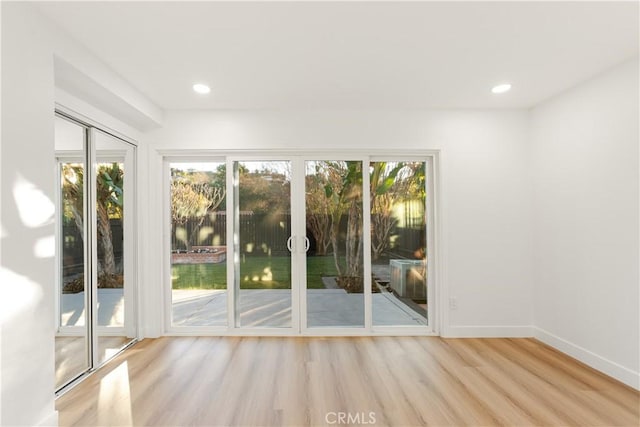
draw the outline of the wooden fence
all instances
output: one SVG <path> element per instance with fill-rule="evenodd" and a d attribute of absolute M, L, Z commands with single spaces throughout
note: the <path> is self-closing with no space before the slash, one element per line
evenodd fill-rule
<path fill-rule="evenodd" d="M 291 233 L 290 225 L 291 219 L 289 214 L 264 214 L 240 213 L 240 241 L 242 246 L 241 251 L 245 252 L 251 249 L 251 253 L 277 256 L 288 254 L 286 243 Z M 176 236 L 191 238 L 190 246 L 225 246 L 231 241 L 227 239 L 227 216 L 223 213 L 217 213 L 205 218 L 202 222 L 198 219 L 193 219 L 177 225 L 182 230 L 177 232 L 176 224 L 172 226 L 171 241 L 171 251 L 188 249 L 185 240 Z M 63 267 L 65 276 L 81 273 L 83 268 L 83 239 L 74 222 L 63 225 L 62 235 Z M 403 228 L 397 227 L 392 232 L 398 245 L 392 251 L 394 257 L 413 258 L 413 252 L 417 249 L 424 246 L 424 238 L 416 227 Z M 123 254 L 123 237 L 122 222 L 118 220 L 111 220 L 111 227 L 116 264 L 121 262 Z M 308 229 L 307 234 L 311 242 L 311 254 L 315 246 L 313 237 Z M 346 230 L 346 219 L 345 217 L 341 229 Z M 100 247 L 98 257 L 102 256 Z"/>
<path fill-rule="evenodd" d="M 240 214 L 240 243 L 244 245 L 243 252 L 250 250 L 254 252 L 275 255 L 283 255 L 288 253 L 286 244 L 291 232 L 290 225 L 291 221 L 290 214 L 255 214 L 248 212 Z M 227 238 L 227 215 L 223 212 L 218 212 L 206 217 L 201 220 L 196 218 L 187 221 L 181 224 L 172 224 L 171 247 L 172 251 L 181 250 L 187 250 L 189 246 L 225 246 L 232 240 Z"/>
<path fill-rule="evenodd" d="M 291 234 L 290 224 L 291 220 L 291 214 L 264 214 L 240 213 L 240 236 L 241 252 L 251 251 L 255 255 L 259 254 L 270 255 L 284 255 L 289 253 L 285 243 Z M 217 213 L 202 220 L 196 219 L 189 220 L 182 224 L 172 225 L 171 242 L 172 251 L 183 251 L 188 249 L 184 238 L 189 239 L 190 246 L 225 246 L 231 242 L 226 238 L 227 216 L 223 213 Z M 424 246 L 425 239 L 420 232 L 421 226 L 416 227 L 395 227 L 392 233 L 395 237 L 396 246 L 393 250 L 394 257 L 412 258 L 415 251 Z M 310 253 L 314 253 L 315 241 L 309 229 L 306 234 L 310 241 Z M 347 218 L 344 217 L 340 228 L 345 233 Z"/>

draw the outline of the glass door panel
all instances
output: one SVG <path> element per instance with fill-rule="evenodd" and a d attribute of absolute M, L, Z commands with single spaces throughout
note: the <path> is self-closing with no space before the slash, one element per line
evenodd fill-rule
<path fill-rule="evenodd" d="M 426 231 L 431 221 L 427 192 L 431 185 L 429 159 L 392 159 L 363 156 L 358 160 L 307 160 L 302 156 L 292 156 L 287 160 L 267 160 L 257 155 L 248 161 L 229 157 L 222 161 L 168 163 L 171 179 L 171 240 L 172 326 L 214 326 L 233 329 L 289 328 L 292 333 L 315 334 L 338 328 L 351 333 L 367 333 L 378 327 L 417 327 L 429 331 L 427 300 L 433 293 L 427 268 L 427 252 L 434 253 Z"/>
<path fill-rule="evenodd" d="M 228 325 L 227 259 L 226 171 L 226 162 L 174 162 L 169 164 L 170 170 L 171 248 L 172 326 L 224 326 Z"/>
<path fill-rule="evenodd" d="M 426 189 L 425 181 L 426 173 L 426 166 L 425 162 L 375 161 L 369 164 L 370 180 L 370 195 L 372 298 L 373 326 L 427 326 L 427 260 Z"/>
<path fill-rule="evenodd" d="M 96 368 L 137 337 L 135 302 L 135 189 L 135 146 L 60 113 L 55 114 L 55 150 L 59 190 L 56 199 L 56 262 L 57 274 L 56 289 L 55 382 L 57 392 L 91 370 Z"/>
<path fill-rule="evenodd" d="M 235 189 L 234 193 L 235 273 L 235 295 L 236 323 L 241 327 L 261 327 L 288 328 L 292 327 L 292 291 L 291 250 L 294 244 L 291 234 L 291 161 L 235 161 L 234 165 Z"/>
<path fill-rule="evenodd" d="M 86 280 L 86 245 L 87 225 L 85 221 L 86 186 L 84 179 L 85 174 L 86 138 L 87 131 L 85 127 L 56 116 L 55 123 L 55 145 L 57 158 L 59 184 L 58 195 L 59 199 L 57 215 L 57 269 L 58 273 L 57 324 L 55 340 L 55 366 L 56 390 L 74 379 L 90 368 L 87 312 L 88 292 L 88 284 Z"/>
<path fill-rule="evenodd" d="M 308 247 L 306 258 L 306 289 L 307 327 L 364 327 L 364 278 L 363 255 L 363 181 L 361 161 L 314 161 L 305 161 L 305 212 Z"/>
<path fill-rule="evenodd" d="M 134 259 L 135 246 L 132 245 L 135 219 L 133 190 L 135 182 L 134 163 L 134 146 L 100 131 L 93 130 L 92 137 L 95 149 L 95 199 L 97 258 L 94 270 L 94 277 L 97 281 L 97 291 L 95 296 L 97 304 L 96 333 L 97 338 L 96 351 L 96 361 L 98 365 L 107 360 L 136 337 L 136 325 L 134 313 L 134 293 L 135 267 L 131 261 Z"/>

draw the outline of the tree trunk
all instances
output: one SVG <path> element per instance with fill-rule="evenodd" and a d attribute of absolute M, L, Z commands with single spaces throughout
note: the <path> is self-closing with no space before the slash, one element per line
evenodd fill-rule
<path fill-rule="evenodd" d="M 307 217 L 307 224 L 316 241 L 316 254 L 319 256 L 323 256 L 327 254 L 327 250 L 330 244 L 330 220 L 328 215 L 324 214 L 309 214 Z"/>
<path fill-rule="evenodd" d="M 391 234 L 395 220 L 391 215 L 391 211 L 372 215 L 372 255 L 374 260 L 378 260 L 382 254 L 389 246 L 389 237 Z"/>
<path fill-rule="evenodd" d="M 346 260 L 347 268 L 346 275 L 352 277 L 356 277 L 360 275 L 360 262 L 362 233 L 361 216 L 361 209 L 357 200 L 353 200 L 350 204 L 348 218 L 346 242 Z"/>
<path fill-rule="evenodd" d="M 106 208 L 98 203 L 97 214 L 97 226 L 99 238 L 103 251 L 103 255 L 102 266 L 104 274 L 112 275 L 116 275 L 116 270 L 112 239 L 112 233 Z"/>
<path fill-rule="evenodd" d="M 318 255 L 326 256 L 329 248 L 330 246 L 330 240 L 325 237 L 324 236 L 324 240 L 320 241 L 322 242 L 318 244 L 317 245 L 318 250 L 317 251 Z"/>
<path fill-rule="evenodd" d="M 82 212 L 77 210 L 76 206 L 72 205 L 70 207 L 73 215 L 75 224 L 83 241 L 85 240 L 84 237 L 84 228 Z"/>
<path fill-rule="evenodd" d="M 339 263 L 338 239 L 339 229 L 339 225 L 340 221 L 339 218 L 336 222 L 335 218 L 332 220 L 330 238 L 331 245 L 333 250 L 333 254 L 336 271 L 338 276 L 342 276 L 342 270 Z"/>

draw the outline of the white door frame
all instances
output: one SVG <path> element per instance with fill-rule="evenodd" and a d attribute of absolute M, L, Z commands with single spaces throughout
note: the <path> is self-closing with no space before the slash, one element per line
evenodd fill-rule
<path fill-rule="evenodd" d="M 60 395 L 72 388 L 89 374 L 111 360 L 121 351 L 136 342 L 139 337 L 138 318 L 137 247 L 137 161 L 136 157 L 137 145 L 133 140 L 106 130 L 102 125 L 68 110 L 62 106 L 56 105 L 56 117 L 74 123 L 83 128 L 84 135 L 83 150 L 55 150 L 55 156 L 57 176 L 56 182 L 60 182 L 60 165 L 65 162 L 78 162 L 84 165 L 84 240 L 85 314 L 85 326 L 77 327 L 63 327 L 60 323 L 61 318 L 60 314 L 61 306 L 59 300 L 62 290 L 60 260 L 56 260 L 56 336 L 86 336 L 87 344 L 87 368 L 81 373 L 59 388 L 56 393 Z M 96 185 L 97 161 L 122 161 L 127 172 L 123 190 L 127 203 L 127 211 L 123 219 L 124 280 L 126 284 L 123 291 L 125 308 L 123 327 L 98 327 L 97 322 L 97 256 Z M 131 339 L 119 351 L 102 361 L 98 360 L 98 340 L 100 336 L 121 336 L 122 334 Z M 61 228 L 62 197 L 58 188 L 56 194 L 56 246 L 58 255 L 62 253 Z M 96 148 L 96 137 L 99 134 L 123 144 L 123 148 L 115 150 L 104 150 L 98 155 Z"/>
<path fill-rule="evenodd" d="M 165 314 L 164 335 L 175 336 L 187 335 L 216 336 L 423 336 L 440 335 L 440 292 L 439 265 L 440 258 L 438 201 L 439 197 L 438 172 L 439 150 L 408 151 L 395 151 L 373 150 L 366 153 L 351 151 L 337 151 L 241 150 L 160 150 L 163 168 L 163 272 L 163 287 Z M 426 166 L 427 206 L 427 278 L 428 326 L 373 326 L 372 319 L 371 264 L 370 233 L 363 233 L 363 255 L 365 282 L 364 305 L 365 323 L 363 328 L 341 327 L 323 328 L 307 326 L 306 255 L 303 249 L 306 235 L 304 182 L 305 173 L 304 166 L 305 160 L 354 160 L 363 162 L 363 213 L 363 230 L 370 230 L 370 198 L 366 190 L 369 186 L 369 176 L 366 165 L 371 161 L 424 161 Z M 227 281 L 228 321 L 226 326 L 172 326 L 172 313 L 170 243 L 170 184 L 170 162 L 227 162 L 227 197 L 234 195 L 233 161 L 291 161 L 292 166 L 291 189 L 291 228 L 294 239 L 292 258 L 292 328 L 254 328 L 238 327 L 235 311 L 235 296 L 230 285 L 235 283 L 235 241 L 233 220 L 227 220 Z M 234 218 L 229 212 L 233 205 L 227 198 L 227 219 Z"/>
<path fill-rule="evenodd" d="M 228 276 L 227 289 L 230 289 L 229 283 L 234 284 L 232 295 L 228 296 L 228 301 L 233 300 L 233 305 L 229 302 L 229 329 L 241 331 L 255 331 L 257 335 L 283 335 L 297 335 L 299 330 L 300 318 L 299 300 L 296 296 L 300 285 L 297 276 L 298 263 L 296 259 L 296 252 L 299 247 L 298 237 L 294 235 L 296 215 L 294 215 L 294 207 L 295 181 L 291 175 L 290 201 L 291 221 L 291 229 L 293 241 L 291 256 L 291 328 L 285 328 L 268 327 L 248 328 L 240 325 L 239 295 L 240 289 L 240 282 L 236 277 L 240 251 L 236 250 L 239 246 L 239 232 L 236 213 L 238 193 L 236 189 L 240 184 L 235 182 L 237 178 L 234 166 L 235 162 L 269 162 L 273 161 L 290 162 L 292 174 L 294 176 L 296 167 L 294 158 L 290 156 L 267 153 L 262 155 L 248 153 L 242 156 L 234 155 L 227 156 L 227 194 L 233 195 L 234 199 L 232 204 L 227 203 L 227 218 L 233 220 L 227 222 L 228 231 L 230 222 L 233 233 L 226 236 L 233 236 L 232 248 L 231 252 L 233 256 L 227 258 L 228 262 L 227 267 Z M 234 209 L 234 214 L 230 216 L 229 210 Z"/>

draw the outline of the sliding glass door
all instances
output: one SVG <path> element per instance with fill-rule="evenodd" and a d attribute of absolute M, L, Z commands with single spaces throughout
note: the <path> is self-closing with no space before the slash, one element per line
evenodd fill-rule
<path fill-rule="evenodd" d="M 243 328 L 292 328 L 292 251 L 294 243 L 291 234 L 291 162 L 276 160 L 233 161 L 234 179 L 234 233 L 236 240 L 234 245 L 235 289 L 236 298 L 235 311 L 237 316 L 236 325 Z"/>
<path fill-rule="evenodd" d="M 59 188 L 57 203 L 57 242 L 56 355 L 56 389 L 61 388 L 108 360 L 136 337 L 135 283 L 135 146 L 89 125 L 64 116 L 57 116 L 55 123 L 55 138 L 57 173 Z"/>
<path fill-rule="evenodd" d="M 94 128 L 91 132 L 95 158 L 94 162 L 95 180 L 95 221 L 96 251 L 94 251 L 94 281 L 97 285 L 95 296 L 97 310 L 95 335 L 97 350 L 95 354 L 96 362 L 100 364 L 109 359 L 135 338 L 136 334 L 134 285 L 135 281 L 134 209 L 135 168 L 134 153 L 134 146 L 122 140 Z"/>
<path fill-rule="evenodd" d="M 428 325 L 427 306 L 427 210 L 426 162 L 377 160 L 370 162 L 370 205 L 372 300 L 372 318 L 374 326 L 424 326 Z"/>
<path fill-rule="evenodd" d="M 358 160 L 352 161 L 307 160 L 305 164 L 305 207 L 306 233 L 310 248 L 306 253 L 306 322 L 308 328 L 325 327 L 365 327 L 365 290 L 363 214 L 363 162 Z"/>
<path fill-rule="evenodd" d="M 89 273 L 87 258 L 87 225 L 85 213 L 88 207 L 87 186 L 84 179 L 86 170 L 86 147 L 88 139 L 88 129 L 82 125 L 60 118 L 56 118 L 55 127 L 56 161 L 58 185 L 56 218 L 57 224 L 57 287 L 56 310 L 55 363 L 56 389 L 77 378 L 90 368 L 90 346 L 89 335 L 90 323 L 87 314 L 90 303 L 90 284 L 85 279 Z"/>
<path fill-rule="evenodd" d="M 432 258 L 433 238 L 428 233 L 432 219 L 430 200 L 432 189 L 430 158 L 405 158 L 362 156 L 284 156 L 277 158 L 257 155 L 243 158 L 221 157 L 214 162 L 173 158 L 167 161 L 171 218 L 171 330 L 175 330 L 201 332 L 203 327 L 213 327 L 217 333 L 336 334 L 405 333 L 410 327 L 419 332 L 433 331 L 427 303 L 433 299 L 432 275 L 428 274 L 428 260 Z"/>
<path fill-rule="evenodd" d="M 227 214 L 226 163 L 222 160 L 191 162 L 183 161 L 169 163 L 170 177 L 170 243 L 171 317 L 173 326 L 227 326 L 228 322 L 227 249 Z"/>

